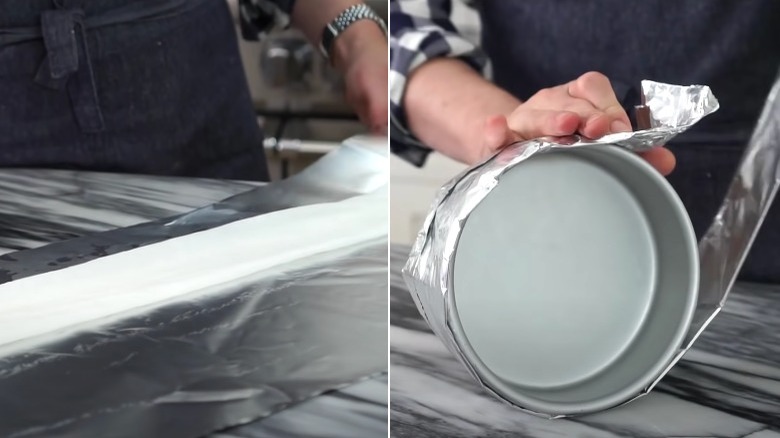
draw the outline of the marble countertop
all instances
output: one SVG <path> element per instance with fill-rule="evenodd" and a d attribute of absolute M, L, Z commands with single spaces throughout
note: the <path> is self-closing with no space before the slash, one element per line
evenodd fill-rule
<path fill-rule="evenodd" d="M 472 379 L 465 369 L 433 334 L 418 312 L 399 273 L 408 255 L 408 247 L 393 247 L 391 251 L 391 361 L 390 400 L 391 436 L 398 437 L 719 437 L 780 438 L 780 286 L 736 284 L 725 307 L 685 357 L 649 395 L 622 407 L 602 413 L 573 419 L 549 420 L 525 414 L 487 395 Z"/>
<path fill-rule="evenodd" d="M 256 187 L 260 183 L 185 178 L 106 174 L 87 172 L 43 170 L 0 170 L 0 254 L 40 247 L 47 244 L 173 216 L 193 210 Z M 318 396 L 259 421 L 222 431 L 212 436 L 222 438 L 261 438 L 281 436 L 312 437 L 359 437 L 386 436 L 387 424 L 387 373 L 370 377 L 347 388 Z"/>
<path fill-rule="evenodd" d="M 253 188 L 260 183 L 185 178 L 111 174 L 52 170 L 0 170 L 0 254 L 39 247 L 46 244 L 181 214 Z"/>

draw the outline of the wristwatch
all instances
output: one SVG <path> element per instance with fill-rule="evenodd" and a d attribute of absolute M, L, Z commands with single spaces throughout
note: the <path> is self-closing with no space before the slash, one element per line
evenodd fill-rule
<path fill-rule="evenodd" d="M 358 21 L 366 19 L 374 21 L 381 29 L 386 36 L 387 34 L 387 28 L 384 22 L 370 7 L 365 4 L 356 4 L 346 9 L 340 14 L 324 28 L 320 44 L 320 51 L 326 59 L 330 59 L 330 54 L 333 43 L 338 36 L 346 30 L 349 26 Z"/>

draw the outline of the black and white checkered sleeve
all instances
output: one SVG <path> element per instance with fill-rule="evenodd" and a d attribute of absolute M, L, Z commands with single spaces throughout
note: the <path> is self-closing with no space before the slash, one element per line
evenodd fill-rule
<path fill-rule="evenodd" d="M 406 79 L 412 71 L 430 59 L 442 57 L 454 57 L 462 60 L 485 76 L 488 60 L 485 54 L 474 44 L 465 38 L 453 22 L 452 16 L 455 0 L 390 0 L 390 68 L 389 75 L 390 97 L 390 125 L 391 149 L 393 153 L 417 166 L 422 166 L 431 150 L 412 135 L 407 126 L 403 104 Z"/>
<path fill-rule="evenodd" d="M 292 12 L 295 0 L 239 0 L 239 11 L 240 25 L 242 36 L 245 40 L 256 41 L 260 39 L 274 29 L 284 28 L 288 27 L 290 23 L 289 16 Z"/>

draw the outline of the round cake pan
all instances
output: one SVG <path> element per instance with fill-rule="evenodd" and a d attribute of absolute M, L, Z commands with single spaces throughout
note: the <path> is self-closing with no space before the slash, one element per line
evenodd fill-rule
<path fill-rule="evenodd" d="M 669 183 L 643 159 L 616 146 L 595 146 L 557 150 L 536 155 L 504 172 L 498 183 L 465 220 L 452 261 L 448 324 L 461 351 L 483 383 L 502 397 L 523 408 L 548 415 L 575 415 L 599 411 L 627 402 L 645 391 L 665 373 L 681 349 L 696 304 L 699 268 L 696 237 L 684 206 Z"/>

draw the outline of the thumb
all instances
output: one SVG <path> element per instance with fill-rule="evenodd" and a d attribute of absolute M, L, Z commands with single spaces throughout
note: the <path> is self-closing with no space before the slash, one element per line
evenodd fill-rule
<path fill-rule="evenodd" d="M 488 117 L 483 128 L 483 147 L 486 155 L 490 154 L 507 145 L 521 139 L 509 129 L 507 118 L 502 115 Z"/>
<path fill-rule="evenodd" d="M 676 160 L 674 154 L 669 150 L 663 147 L 658 147 L 639 154 L 641 156 L 649 163 L 659 171 L 662 175 L 667 176 L 673 171 L 676 164 Z"/>

